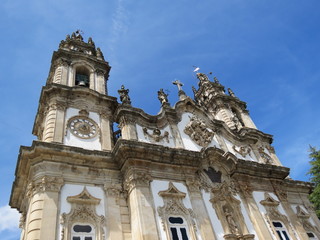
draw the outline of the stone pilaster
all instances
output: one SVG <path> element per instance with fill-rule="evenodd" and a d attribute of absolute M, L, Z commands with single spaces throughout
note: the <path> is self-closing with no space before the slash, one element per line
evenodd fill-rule
<path fill-rule="evenodd" d="M 217 239 L 212 228 L 212 227 L 209 216 L 204 203 L 200 189 L 201 184 L 199 180 L 194 178 L 190 178 L 186 180 L 186 183 L 188 187 L 190 199 L 191 200 L 192 208 L 194 212 L 197 217 L 197 221 L 201 236 L 203 240 L 215 240 Z"/>
<path fill-rule="evenodd" d="M 159 239 L 155 217 L 154 212 L 154 207 L 152 195 L 150 187 L 151 176 L 147 172 L 137 171 L 133 169 L 128 171 L 125 177 L 125 187 L 128 192 L 128 196 L 130 208 L 131 216 L 131 225 L 132 239 L 139 240 L 155 240 Z"/>
<path fill-rule="evenodd" d="M 137 139 L 136 123 L 134 119 L 131 119 L 127 117 L 123 116 L 120 119 L 119 123 L 119 127 L 121 130 L 122 139 L 131 140 L 137 140 L 138 138 Z"/>
<path fill-rule="evenodd" d="M 102 94 L 106 94 L 105 83 L 105 72 L 103 70 L 97 69 L 96 72 L 96 91 L 97 91 Z"/>
<path fill-rule="evenodd" d="M 107 225 L 108 223 L 107 229 L 108 229 L 107 233 L 108 233 L 107 239 L 112 239 L 123 240 L 123 231 L 121 221 L 121 210 L 119 202 L 120 201 L 120 197 L 123 191 L 121 186 L 120 184 L 116 184 L 108 183 L 109 184 L 105 184 L 104 189 L 107 197 L 106 206 L 108 217 Z"/>
<path fill-rule="evenodd" d="M 57 231 L 56 227 L 58 223 L 59 192 L 64 180 L 60 179 L 61 178 L 45 176 L 33 182 L 29 183 L 27 191 L 27 196 L 30 200 L 27 221 L 24 240 L 32 240 L 36 239 L 43 240 L 55 240 L 57 236 Z"/>
<path fill-rule="evenodd" d="M 239 193 L 242 200 L 243 198 L 243 202 L 251 221 L 257 234 L 259 239 L 273 239 L 273 237 L 268 227 L 265 222 L 261 213 L 254 199 L 252 194 L 253 192 L 251 187 L 249 183 L 239 183 Z"/>
<path fill-rule="evenodd" d="M 107 112 L 101 112 L 100 115 L 101 127 L 101 131 L 100 135 L 102 150 L 110 151 L 112 149 L 113 145 L 113 139 L 112 128 L 110 120 L 111 116 L 111 113 Z"/>
<path fill-rule="evenodd" d="M 53 140 L 54 142 L 63 143 L 63 139 L 65 134 L 65 116 L 66 104 L 63 102 L 57 102 L 56 105 L 56 116 L 55 123 L 54 136 Z"/>

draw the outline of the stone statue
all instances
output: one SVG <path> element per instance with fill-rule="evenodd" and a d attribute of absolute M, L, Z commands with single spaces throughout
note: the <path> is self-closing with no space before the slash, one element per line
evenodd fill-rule
<path fill-rule="evenodd" d="M 216 78 L 218 77 L 214 77 L 214 82 L 218 84 L 220 83 L 218 79 Z"/>
<path fill-rule="evenodd" d="M 120 101 L 124 104 L 131 104 L 131 102 L 130 98 L 128 94 L 129 93 L 129 89 L 125 89 L 124 85 L 122 85 L 120 90 L 118 90 L 118 92 L 120 96 Z"/>
<path fill-rule="evenodd" d="M 239 234 L 239 229 L 235 221 L 234 217 L 230 211 L 228 207 L 224 207 L 224 212 L 229 228 L 231 233 L 235 234 Z"/>
<path fill-rule="evenodd" d="M 163 105 L 167 103 L 168 103 L 168 94 L 167 94 L 162 90 L 164 89 L 160 89 L 158 92 L 158 98 L 161 104 Z"/>

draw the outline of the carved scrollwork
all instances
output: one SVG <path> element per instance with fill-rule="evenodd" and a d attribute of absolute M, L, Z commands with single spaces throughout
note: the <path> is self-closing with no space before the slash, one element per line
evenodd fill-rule
<path fill-rule="evenodd" d="M 247 146 L 241 146 L 237 148 L 234 144 L 233 147 L 232 147 L 235 152 L 239 154 L 244 158 L 248 155 L 251 156 L 251 148 Z"/>
<path fill-rule="evenodd" d="M 139 186 L 144 187 L 148 187 L 150 183 L 152 180 L 152 178 L 150 174 L 145 172 L 132 172 L 126 175 L 128 176 L 125 178 L 124 185 L 125 190 L 129 193 L 136 187 Z"/>
<path fill-rule="evenodd" d="M 265 152 L 263 147 L 259 147 L 258 150 L 261 157 L 265 162 L 267 164 L 272 164 L 273 162 L 272 158 Z"/>
<path fill-rule="evenodd" d="M 160 191 L 158 194 L 162 197 L 164 202 L 164 206 L 158 208 L 157 210 L 161 219 L 163 228 L 167 234 L 167 238 L 170 239 L 169 228 L 169 224 L 168 222 L 169 216 L 178 216 L 183 217 L 186 221 L 190 231 L 189 234 L 192 236 L 191 239 L 197 239 L 195 234 L 196 230 L 195 215 L 192 209 L 186 208 L 183 203 L 183 199 L 186 197 L 186 193 L 179 191 L 170 181 L 168 189 L 164 191 Z"/>
<path fill-rule="evenodd" d="M 169 142 L 169 134 L 166 130 L 161 137 L 161 131 L 157 128 L 153 130 L 152 134 L 149 133 L 147 128 L 143 128 L 143 130 L 145 137 L 148 137 L 155 142 L 160 142 L 165 139 L 167 142 L 168 144 Z"/>
<path fill-rule="evenodd" d="M 106 220 L 103 215 L 97 215 L 96 210 L 96 206 L 100 203 L 100 199 L 96 198 L 89 193 L 85 187 L 84 187 L 83 191 L 79 194 L 75 196 L 71 196 L 67 197 L 67 201 L 71 204 L 71 209 L 69 213 L 62 213 L 60 217 L 60 224 L 62 225 L 61 234 L 61 239 L 63 240 L 70 239 L 71 235 L 71 231 L 70 230 L 72 225 L 76 223 L 84 223 L 91 224 L 94 226 L 97 238 L 97 240 L 103 240 L 104 232 L 103 226 L 105 225 Z"/>
<path fill-rule="evenodd" d="M 64 182 L 62 178 L 55 177 L 49 176 L 45 176 L 35 181 L 31 182 L 27 185 L 26 193 L 27 197 L 31 197 L 36 193 L 48 191 L 53 192 L 59 192 Z"/>
<path fill-rule="evenodd" d="M 184 130 L 185 133 L 195 142 L 200 146 L 205 147 L 206 147 L 210 144 L 212 140 L 214 135 L 214 131 L 207 126 L 205 122 L 201 119 L 195 116 L 194 116 L 190 118 L 190 122 L 187 124 Z"/>

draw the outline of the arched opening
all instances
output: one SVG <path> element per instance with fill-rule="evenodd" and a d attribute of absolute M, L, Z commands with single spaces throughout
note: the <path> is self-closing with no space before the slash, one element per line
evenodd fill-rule
<path fill-rule="evenodd" d="M 168 220 L 169 220 L 169 225 L 170 233 L 172 240 L 189 240 L 188 234 L 187 231 L 187 226 L 183 218 L 179 216 L 170 216 Z"/>
<path fill-rule="evenodd" d="M 89 88 L 90 84 L 90 73 L 89 71 L 86 67 L 82 66 L 81 66 L 76 68 L 75 80 L 75 84 L 76 86 L 80 86 Z"/>

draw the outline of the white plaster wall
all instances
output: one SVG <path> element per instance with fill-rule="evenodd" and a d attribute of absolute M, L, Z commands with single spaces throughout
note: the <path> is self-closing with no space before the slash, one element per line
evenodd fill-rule
<path fill-rule="evenodd" d="M 227 140 L 228 139 L 223 138 L 223 139 L 227 146 L 229 152 L 230 152 L 236 156 L 238 158 L 251 161 L 256 161 L 256 162 L 258 161 L 251 148 L 248 146 L 251 150 L 250 154 L 247 154 L 246 157 L 244 157 L 240 154 L 235 151 L 234 152 L 233 146 L 235 145 L 237 150 L 239 149 L 239 146 L 238 146 L 234 144 Z"/>
<path fill-rule="evenodd" d="M 64 144 L 66 145 L 84 148 L 84 149 L 95 150 L 101 150 L 100 136 L 101 132 L 97 134 L 98 135 L 93 138 L 89 139 L 82 139 L 75 136 L 74 136 L 66 126 L 66 134 L 64 138 Z M 71 117 L 79 115 L 79 113 L 80 109 L 70 108 L 68 108 L 66 112 L 66 116 L 65 121 L 66 124 Z M 90 118 L 96 122 L 100 129 L 100 118 L 98 114 L 93 112 L 89 112 L 89 118 Z"/>
<path fill-rule="evenodd" d="M 151 182 L 151 189 L 154 201 L 154 203 L 156 215 L 157 226 L 162 240 L 170 240 L 168 239 L 167 239 L 165 231 L 164 231 L 162 226 L 162 222 L 157 210 L 158 207 L 162 207 L 164 204 L 163 199 L 157 194 L 161 191 L 166 191 L 169 187 L 169 181 L 168 181 L 155 180 Z M 184 193 L 186 193 L 186 197 L 183 199 L 183 203 L 186 208 L 188 208 L 192 209 L 192 207 L 187 188 L 184 184 L 177 182 L 173 182 L 173 185 L 180 191 Z M 200 237 L 199 231 L 196 231 L 197 238 L 198 240 L 202 240 L 201 235 Z"/>
<path fill-rule="evenodd" d="M 220 221 L 218 218 L 214 208 L 213 207 L 211 202 L 210 201 L 210 193 L 208 193 L 203 190 L 202 191 L 202 196 L 204 200 L 205 205 L 209 216 L 212 227 L 216 236 L 218 240 L 223 239 L 224 239 L 224 231 Z"/>
<path fill-rule="evenodd" d="M 254 234 L 255 236 L 254 240 L 259 240 L 258 236 L 254 228 L 249 216 L 239 195 L 238 194 L 234 197 L 237 199 L 241 202 L 240 206 L 241 212 L 244 218 L 244 220 L 250 234 Z"/>
<path fill-rule="evenodd" d="M 194 151 L 201 151 L 202 147 L 198 145 L 194 142 L 192 140 L 188 135 L 184 133 L 185 126 L 190 122 L 190 118 L 194 115 L 190 113 L 183 113 L 182 116 L 181 120 L 178 124 L 178 128 L 184 145 L 186 149 Z M 219 145 L 215 135 L 214 136 L 211 143 L 207 146 L 210 147 L 214 147 L 221 148 L 220 145 Z"/>
<path fill-rule="evenodd" d="M 73 184 L 66 184 L 61 188 L 60 197 L 60 203 L 59 214 L 65 213 L 67 214 L 70 212 L 71 208 L 71 204 L 67 201 L 67 197 L 71 196 L 75 196 L 79 194 L 83 191 L 84 187 L 86 187 L 87 191 L 94 197 L 102 200 L 100 202 L 96 207 L 96 214 L 100 216 L 101 215 L 102 215 L 106 217 L 105 200 L 106 201 L 104 192 L 102 188 L 93 186 L 89 186 Z M 108 229 L 104 228 L 105 235 L 107 236 L 107 230 Z M 59 233 L 61 233 L 61 225 L 59 225 Z M 57 238 L 61 240 L 61 234 L 57 234 L 60 236 Z"/>
<path fill-rule="evenodd" d="M 166 138 L 165 138 L 158 142 L 156 142 L 154 141 L 144 134 L 143 129 L 145 127 L 139 126 L 141 125 L 136 124 L 137 135 L 138 137 L 138 141 L 150 143 L 156 144 L 160 145 L 174 148 L 175 147 L 173 139 L 172 133 L 169 126 L 164 127 L 166 128 L 160 129 L 161 133 L 161 136 L 163 136 L 164 132 L 167 131 L 169 135 L 168 138 L 169 142 L 168 143 Z M 153 131 L 153 128 L 152 130 L 148 128 L 148 133 L 152 135 Z"/>

